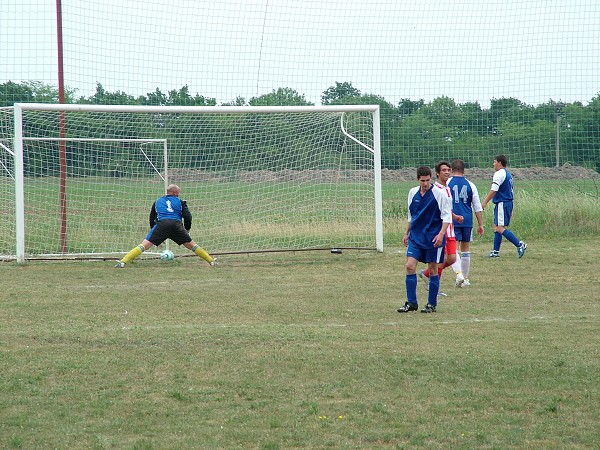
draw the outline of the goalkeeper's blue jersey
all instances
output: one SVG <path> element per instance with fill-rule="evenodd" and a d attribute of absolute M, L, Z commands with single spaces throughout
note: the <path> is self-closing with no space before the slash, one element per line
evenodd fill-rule
<path fill-rule="evenodd" d="M 155 208 L 157 215 L 158 220 L 168 219 L 181 220 L 183 213 L 183 207 L 182 202 L 179 197 L 170 195 L 166 195 L 156 200 L 155 204 Z"/>

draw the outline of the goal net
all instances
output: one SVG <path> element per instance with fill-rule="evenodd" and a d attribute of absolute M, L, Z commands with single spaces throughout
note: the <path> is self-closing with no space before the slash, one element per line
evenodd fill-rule
<path fill-rule="evenodd" d="M 17 259 L 83 257 L 118 258 L 142 240 L 149 230 L 148 215 L 153 201 L 163 195 L 169 182 L 179 185 L 193 215 L 192 238 L 213 254 L 346 248 L 383 250 L 379 132 L 379 110 L 377 106 L 267 107 L 182 107 L 17 104 L 0 112 L 0 179 L 6 193 L 0 223 L 5 231 L 0 237 L 0 255 Z M 182 254 L 189 254 L 171 242 L 171 249 Z"/>

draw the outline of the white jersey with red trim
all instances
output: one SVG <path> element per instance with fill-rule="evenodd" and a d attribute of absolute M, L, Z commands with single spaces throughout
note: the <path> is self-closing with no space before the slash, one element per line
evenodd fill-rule
<path fill-rule="evenodd" d="M 446 236 L 447 240 L 456 240 L 454 228 L 454 224 L 450 223 L 446 231 Z M 434 184 L 445 191 L 447 195 L 450 199 L 451 202 L 452 200 L 452 195 L 450 190 L 448 187 L 441 184 L 437 182 L 434 183 Z"/>

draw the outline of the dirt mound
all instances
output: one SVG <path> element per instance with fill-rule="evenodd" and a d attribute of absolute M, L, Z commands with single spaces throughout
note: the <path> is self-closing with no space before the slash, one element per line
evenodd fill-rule
<path fill-rule="evenodd" d="M 509 168 L 510 173 L 517 179 L 526 180 L 561 180 L 584 179 L 600 179 L 600 174 L 592 169 L 566 164 L 559 167 L 553 167 Z M 392 170 L 386 169 L 382 170 L 382 179 L 392 181 L 412 181 L 416 179 L 416 168 L 404 168 L 406 169 Z M 470 180 L 491 180 L 495 169 L 491 168 L 470 168 L 466 169 L 465 174 Z"/>
<path fill-rule="evenodd" d="M 248 171 L 240 170 L 229 173 L 222 173 L 210 171 L 193 169 L 171 169 L 169 173 L 171 182 L 186 182 L 190 181 L 201 182 L 253 182 L 257 183 L 272 182 L 303 182 L 324 183 L 347 182 L 358 182 L 373 179 L 373 172 L 365 170 L 337 170 L 333 169 L 319 170 L 292 170 L 270 171 L 266 170 Z M 563 180 L 586 179 L 600 179 L 600 174 L 594 170 L 566 164 L 560 167 L 509 168 L 515 179 L 528 180 Z M 416 181 L 416 168 L 412 167 L 395 170 L 382 169 L 382 181 Z M 494 170 L 490 168 L 470 168 L 466 170 L 466 176 L 472 180 L 491 180 Z"/>

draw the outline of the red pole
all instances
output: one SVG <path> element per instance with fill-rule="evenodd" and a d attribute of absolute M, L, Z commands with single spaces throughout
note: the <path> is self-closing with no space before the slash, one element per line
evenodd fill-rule
<path fill-rule="evenodd" d="M 63 140 L 59 140 L 59 177 L 60 211 L 60 231 L 61 253 L 67 253 L 67 242 L 66 238 L 67 234 L 66 187 L 66 174 L 67 170 L 66 149 L 66 142 Z M 65 101 L 63 62 L 63 47 L 62 24 L 62 9 L 61 0 L 56 0 L 57 27 L 58 79 L 58 89 L 59 103 L 64 105 Z M 65 138 L 65 118 L 64 111 L 59 111 L 59 138 Z"/>

